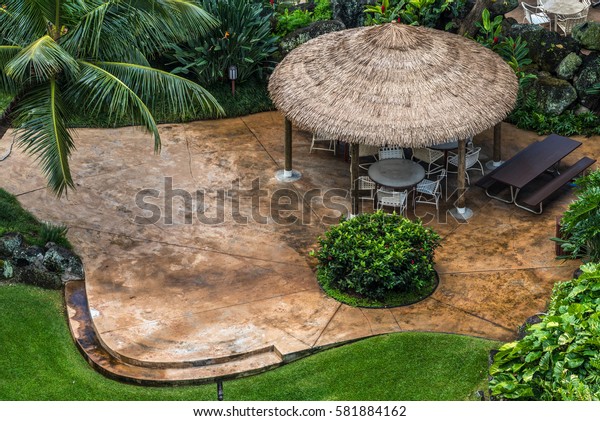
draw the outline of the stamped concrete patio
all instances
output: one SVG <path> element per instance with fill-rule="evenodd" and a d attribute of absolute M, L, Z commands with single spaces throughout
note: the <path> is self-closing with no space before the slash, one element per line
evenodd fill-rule
<path fill-rule="evenodd" d="M 82 284 L 73 283 L 64 290 L 73 336 L 92 362 L 109 375 L 140 382 L 194 382 L 261 371 L 322 348 L 373 335 L 411 330 L 457 333 L 506 341 L 515 338 L 517 327 L 529 316 L 544 311 L 554 282 L 568 279 L 577 264 L 556 262 L 553 243 L 548 238 L 554 235 L 556 217 L 562 213 L 573 196 L 566 190 L 538 216 L 487 198 L 482 190 L 474 187 L 467 192 L 467 202 L 476 215 L 463 225 L 446 215 L 430 223 L 443 237 L 443 245 L 435 256 L 441 284 L 430 298 L 411 306 L 388 309 L 351 308 L 325 296 L 315 280 L 314 262 L 308 255 L 318 236 L 348 208 L 349 163 L 322 150 L 309 155 L 309 133 L 294 132 L 294 166 L 304 177 L 294 184 L 279 183 L 273 176 L 283 163 L 283 118 L 275 112 L 232 119 L 160 126 L 164 150 L 154 156 L 150 137 L 135 129 L 80 129 L 72 162 L 77 189 L 59 201 L 48 191 L 35 161 L 17 149 L 0 167 L 0 186 L 17 195 L 22 204 L 40 219 L 69 225 L 69 237 L 86 268 L 85 291 Z M 540 136 L 504 125 L 504 157 L 508 157 Z M 599 157 L 599 137 L 589 139 L 566 160 L 569 164 L 584 155 Z M 491 149 L 491 131 L 474 139 L 489 157 Z M 433 209 L 417 207 L 417 214 L 424 216 Z M 8 134 L 0 143 L 3 148 L 10 139 Z"/>

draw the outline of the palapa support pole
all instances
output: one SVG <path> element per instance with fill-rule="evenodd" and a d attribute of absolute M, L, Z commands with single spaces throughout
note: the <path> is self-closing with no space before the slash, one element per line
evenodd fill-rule
<path fill-rule="evenodd" d="M 493 157 L 492 161 L 488 161 L 486 164 L 486 168 L 490 169 L 494 169 L 503 164 L 501 156 L 501 151 L 502 129 L 502 123 L 500 122 L 494 126 L 493 133 Z"/>
<path fill-rule="evenodd" d="M 470 218 L 473 214 L 472 210 L 466 207 L 466 201 L 465 197 L 466 189 L 466 139 L 458 139 L 458 157 L 457 180 L 457 191 L 458 197 L 456 202 L 456 207 L 449 212 L 458 220 L 465 220 Z"/>
<path fill-rule="evenodd" d="M 359 163 L 359 151 L 360 145 L 357 143 L 352 143 L 350 152 L 351 158 L 350 172 L 351 174 L 351 212 L 350 217 L 357 216 L 359 213 L 359 192 L 358 185 Z"/>
<path fill-rule="evenodd" d="M 280 181 L 289 182 L 298 181 L 301 177 L 301 173 L 292 169 L 292 122 L 287 118 L 285 118 L 285 127 L 284 150 L 284 170 L 277 171 L 276 175 L 276 179 Z"/>
<path fill-rule="evenodd" d="M 285 118 L 285 138 L 284 149 L 285 159 L 284 168 L 286 176 L 291 176 L 292 170 L 292 124 L 289 119 Z"/>

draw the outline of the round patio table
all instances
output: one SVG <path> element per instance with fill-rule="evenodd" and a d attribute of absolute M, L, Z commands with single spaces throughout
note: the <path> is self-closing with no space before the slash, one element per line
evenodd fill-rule
<path fill-rule="evenodd" d="M 407 189 L 416 185 L 425 178 L 425 169 L 417 163 L 406 159 L 384 159 L 376 162 L 369 166 L 368 175 L 376 184 L 398 190 Z"/>
<path fill-rule="evenodd" d="M 443 143 L 430 146 L 428 147 L 431 149 L 443 151 L 447 151 L 451 150 L 458 149 L 458 140 L 453 140 L 455 141 L 451 141 Z"/>
<path fill-rule="evenodd" d="M 578 0 L 549 0 L 544 3 L 542 7 L 544 11 L 555 14 L 560 15 L 573 15 L 583 11 L 585 5 Z"/>

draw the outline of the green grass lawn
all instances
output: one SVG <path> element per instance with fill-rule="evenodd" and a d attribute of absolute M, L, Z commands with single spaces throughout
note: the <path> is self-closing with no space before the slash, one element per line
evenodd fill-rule
<path fill-rule="evenodd" d="M 375 337 L 317 354 L 260 375 L 224 382 L 225 400 L 473 400 L 475 391 L 486 387 L 488 351 L 498 343 L 464 336 L 424 333 L 402 333 Z M 61 293 L 24 285 L 0 284 L 0 400 L 216 400 L 216 388 L 214 384 L 182 387 L 145 387 L 128 385 L 108 379 L 94 371 L 81 356 L 71 338 L 65 319 Z"/>

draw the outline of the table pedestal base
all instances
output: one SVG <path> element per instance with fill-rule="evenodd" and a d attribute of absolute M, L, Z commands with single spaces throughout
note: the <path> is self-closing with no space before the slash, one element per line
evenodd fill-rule
<path fill-rule="evenodd" d="M 487 162 L 486 163 L 485 165 L 486 169 L 492 170 L 500 166 L 505 162 L 503 161 L 495 161 L 491 160 Z"/>
<path fill-rule="evenodd" d="M 466 208 L 458 208 L 456 207 L 448 211 L 455 219 L 459 220 L 466 220 L 470 219 L 473 215 L 473 211 L 469 208 L 465 207 Z"/>
<path fill-rule="evenodd" d="M 300 172 L 295 170 L 288 171 L 286 170 L 280 170 L 276 172 L 275 177 L 278 181 L 287 182 L 294 182 L 299 180 L 302 176 Z"/>

